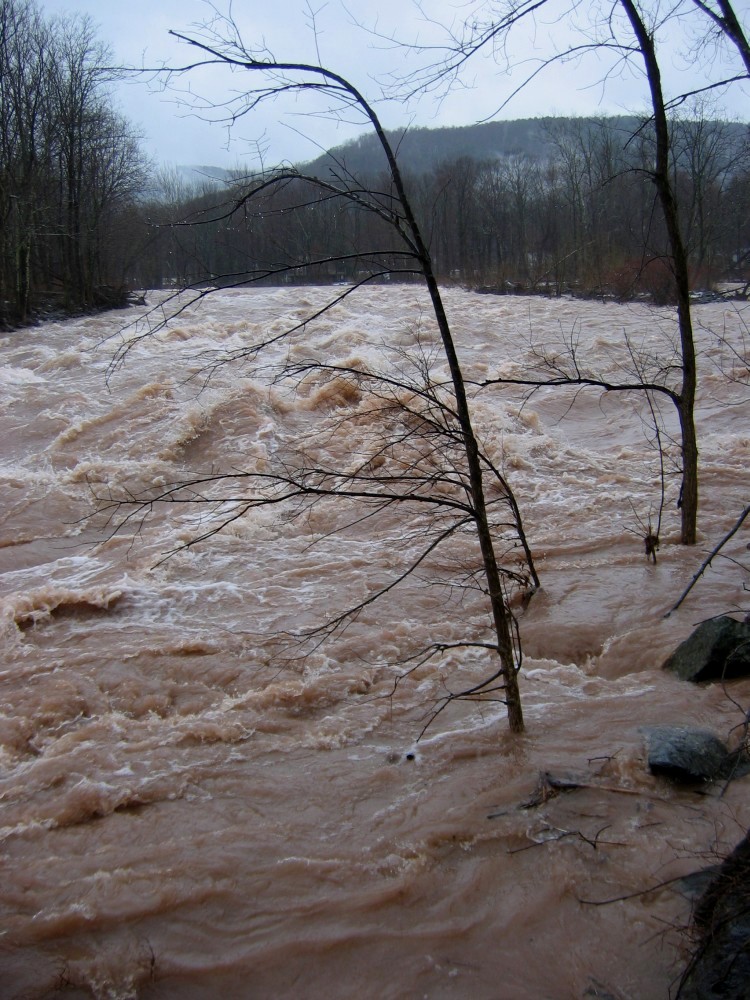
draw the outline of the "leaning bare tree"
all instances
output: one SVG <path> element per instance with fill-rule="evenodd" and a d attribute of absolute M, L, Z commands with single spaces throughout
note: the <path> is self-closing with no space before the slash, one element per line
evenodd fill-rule
<path fill-rule="evenodd" d="M 216 518 L 187 545 L 207 539 L 249 511 L 262 506 L 305 505 L 330 499 L 366 508 L 356 519 L 400 507 L 413 533 L 425 538 L 420 553 L 392 580 L 365 601 L 347 609 L 307 637 L 328 636 L 421 567 L 443 542 L 470 533 L 478 547 L 479 567 L 467 567 L 462 585 L 480 589 L 487 602 L 489 632 L 475 641 L 436 644 L 416 655 L 418 661 L 454 646 L 470 646 L 492 651 L 497 665 L 483 681 L 450 693 L 439 708 L 456 699 L 500 698 L 506 705 L 510 731 L 522 732 L 524 724 L 518 681 L 520 649 L 507 589 L 515 583 L 532 592 L 538 583 L 516 500 L 501 471 L 477 438 L 467 386 L 427 246 L 415 217 L 395 153 L 372 105 L 350 81 L 321 65 L 280 61 L 265 50 L 246 49 L 232 21 L 222 19 L 199 35 L 173 34 L 202 54 L 201 60 L 178 70 L 184 74 L 201 65 L 218 63 L 258 80 L 229 111 L 230 118 L 246 114 L 284 94 L 325 96 L 333 114 L 357 115 L 375 131 L 387 163 L 387 179 L 381 191 L 362 185 L 341 165 L 327 177 L 306 176 L 293 169 L 278 169 L 253 178 L 223 214 L 249 218 L 267 212 L 280 192 L 296 192 L 296 200 L 284 202 L 286 212 L 302 209 L 314 199 L 327 199 L 373 216 L 380 224 L 385 246 L 348 253 L 289 256 L 237 276 L 234 283 L 247 284 L 355 258 L 366 274 L 332 296 L 322 309 L 229 355 L 211 359 L 205 371 L 232 361 L 261 363 L 268 349 L 303 333 L 315 319 L 373 279 L 389 273 L 420 278 L 427 289 L 438 334 L 439 358 L 419 349 L 386 372 L 354 364 L 337 364 L 316 358 L 282 363 L 275 378 L 343 380 L 353 393 L 364 393 L 383 421 L 383 433 L 369 451 L 344 468 L 333 463 L 324 441 L 334 434 L 338 415 L 281 468 L 271 471 L 213 473 L 145 493 L 104 497 L 103 507 L 122 523 L 135 523 L 158 505 L 189 504 L 213 511 Z M 132 337 L 114 360 L 121 363 L 134 343 L 152 334 L 165 320 L 162 312 Z M 502 556 L 521 549 L 521 571 L 516 556 L 502 564 Z M 211 293 L 200 287 L 188 301 Z M 175 297 L 171 315 L 184 308 Z M 215 221 L 220 211 L 204 216 Z"/>

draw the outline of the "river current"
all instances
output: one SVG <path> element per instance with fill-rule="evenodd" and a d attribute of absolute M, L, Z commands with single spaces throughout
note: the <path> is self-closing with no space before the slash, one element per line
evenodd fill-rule
<path fill-rule="evenodd" d="M 452 643 L 480 628 L 487 609 L 474 587 L 439 583 L 457 565 L 473 581 L 472 553 L 455 542 L 327 642 L 296 649 L 289 636 L 324 623 L 393 580 L 419 549 L 419 532 L 392 509 L 367 517 L 350 500 L 251 509 L 204 542 L 187 547 L 235 497 L 205 490 L 204 503 L 106 510 L 107 500 L 212 473 L 279 468 L 326 434 L 326 460 L 347 468 L 379 440 L 379 405 L 344 381 L 279 378 L 279 364 L 311 360 L 396 371 L 427 355 L 442 373 L 428 301 L 416 287 L 363 288 L 308 325 L 302 322 L 331 298 L 331 288 L 220 290 L 183 309 L 164 329 L 139 340 L 141 308 L 43 325 L 5 335 L 0 342 L 2 457 L 0 791 L 0 995 L 17 1000 L 200 1000 L 256 998 L 546 1000 L 592 997 L 662 1000 L 674 989 L 689 950 L 690 893 L 679 877 L 715 862 L 750 826 L 747 780 L 701 790 L 677 788 L 647 773 L 644 729 L 657 724 L 702 725 L 732 742 L 750 704 L 750 683 L 694 687 L 662 672 L 664 658 L 707 616 L 747 609 L 748 530 L 738 532 L 676 612 L 666 616 L 706 556 L 747 505 L 749 308 L 729 301 L 698 305 L 701 501 L 699 545 L 679 546 L 674 415 L 662 404 L 666 494 L 657 564 L 644 558 L 643 534 L 659 515 L 660 469 L 650 412 L 643 395 L 564 389 L 470 388 L 475 421 L 485 448 L 515 490 L 543 586 L 516 609 L 524 656 L 519 680 L 528 730 L 513 737 L 497 701 L 452 703 L 424 729 L 441 697 L 488 674 L 486 651 L 457 647 L 412 669 L 412 652 L 434 641 Z M 471 386 L 497 377 L 518 378 L 567 344 L 590 369 L 615 375 L 673 363 L 674 315 L 645 305 L 478 295 L 449 288 L 445 304 Z M 302 324 L 291 339 L 274 342 L 259 362 L 213 363 Z M 556 794 L 539 792 L 542 773 L 577 780 L 577 790 Z M 112 359 L 132 341 L 121 367 Z"/>

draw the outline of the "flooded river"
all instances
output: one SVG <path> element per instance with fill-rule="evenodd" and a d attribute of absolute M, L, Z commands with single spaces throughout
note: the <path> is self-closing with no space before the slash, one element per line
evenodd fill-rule
<path fill-rule="evenodd" d="M 485 635 L 487 608 L 474 586 L 475 553 L 457 538 L 401 586 L 371 605 L 329 642 L 295 647 L 294 635 L 333 619 L 395 579 L 420 549 L 419 527 L 391 508 L 377 515 L 348 501 L 250 508 L 202 543 L 184 547 L 232 509 L 238 482 L 193 491 L 196 502 L 94 513 L 107 502 L 197 476 L 277 469 L 312 454 L 326 432 L 326 461 L 346 468 L 378 447 L 378 402 L 345 384 L 279 378 L 279 363 L 312 358 L 391 371 L 433 353 L 435 334 L 425 296 L 418 288 L 364 288 L 266 353 L 261 362 L 211 366 L 216 357 L 241 355 L 253 338 L 272 339 L 325 304 L 331 288 L 224 290 L 184 309 L 164 330 L 133 344 L 121 368 L 111 362 L 141 309 L 46 324 L 4 336 L 0 343 L 3 509 L 0 537 L 0 609 L 3 619 L 0 727 L 0 855 L 3 871 L 0 995 L 17 1000 L 202 1000 L 255 998 L 545 1000 L 592 997 L 657 1000 L 668 997 L 685 963 L 690 901 L 677 877 L 711 863 L 740 839 L 750 824 L 747 780 L 701 791 L 674 788 L 645 769 L 644 726 L 695 723 L 728 738 L 750 704 L 750 684 L 696 687 L 662 673 L 661 662 L 701 619 L 746 606 L 747 530 L 738 534 L 677 612 L 664 618 L 708 553 L 748 504 L 747 309 L 728 302 L 697 306 L 702 375 L 698 412 L 702 478 L 699 546 L 679 547 L 673 416 L 665 408 L 666 499 L 657 564 L 644 559 L 643 531 L 658 514 L 660 481 L 649 411 L 641 396 L 491 388 L 471 391 L 478 434 L 516 492 L 543 587 L 517 615 L 524 654 L 520 680 L 527 732 L 513 737 L 498 702 L 451 704 L 424 730 L 439 699 L 488 675 L 486 650 L 457 647 L 412 669 L 415 649 Z M 483 296 L 452 288 L 445 299 L 466 374 L 474 382 L 527 372 L 542 347 L 572 341 L 594 369 L 615 373 L 641 356 L 667 356 L 675 335 L 673 314 L 645 306 Z M 542 772 L 577 778 L 582 788 L 531 802 Z"/>

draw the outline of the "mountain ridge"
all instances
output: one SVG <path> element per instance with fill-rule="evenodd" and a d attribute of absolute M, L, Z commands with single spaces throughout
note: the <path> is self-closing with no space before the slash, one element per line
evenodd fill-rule
<path fill-rule="evenodd" d="M 573 124 L 580 130 L 606 129 L 610 132 L 622 132 L 624 145 L 642 125 L 643 119 L 633 116 L 546 116 L 542 117 L 491 122 L 460 126 L 400 128 L 386 131 L 388 140 L 396 151 L 400 166 L 409 173 L 418 174 L 430 172 L 440 165 L 464 158 L 481 161 L 514 157 L 550 159 L 555 150 L 555 133 L 570 135 Z M 320 177 L 344 170 L 352 174 L 370 176 L 387 169 L 387 162 L 376 135 L 369 132 L 327 151 L 314 159 L 296 164 L 300 172 Z M 193 181 L 198 177 L 225 183 L 238 175 L 237 168 L 230 170 L 202 165 L 177 168 Z M 721 122 L 734 132 L 737 146 L 746 141 L 750 127 L 747 123 Z"/>

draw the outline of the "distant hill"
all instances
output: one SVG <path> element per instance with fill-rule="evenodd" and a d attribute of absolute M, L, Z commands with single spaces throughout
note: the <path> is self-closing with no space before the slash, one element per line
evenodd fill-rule
<path fill-rule="evenodd" d="M 539 118 L 492 122 L 467 126 L 389 130 L 387 134 L 390 142 L 397 149 L 399 162 L 408 172 L 421 173 L 429 171 L 442 162 L 453 161 L 462 157 L 483 160 L 520 155 L 544 158 L 552 153 L 552 131 L 570 119 L 545 117 Z M 320 175 L 328 172 L 335 162 L 344 163 L 352 173 L 369 173 L 386 168 L 385 157 L 374 134 L 370 133 L 335 148 L 301 167 L 304 171 Z M 636 119 L 612 118 L 605 121 L 613 126 L 634 124 Z"/>
<path fill-rule="evenodd" d="M 582 118 L 547 117 L 495 122 L 447 128 L 418 128 L 387 131 L 388 139 L 397 150 L 400 165 L 408 172 L 417 173 L 429 172 L 442 162 L 449 162 L 464 157 L 484 161 L 492 159 L 526 155 L 541 159 L 552 157 L 554 150 L 553 134 L 565 131 L 566 125 L 596 129 L 603 127 L 622 132 L 624 144 L 638 127 L 640 120 L 631 116 Z M 299 167 L 305 172 L 323 176 L 342 162 L 352 174 L 371 174 L 387 168 L 385 158 L 374 133 L 369 133 L 336 148 Z M 738 148 L 747 140 L 749 125 L 731 122 L 728 126 Z"/>
<path fill-rule="evenodd" d="M 388 139 L 397 150 L 400 164 L 407 170 L 418 173 L 428 171 L 441 162 L 454 160 L 464 156 L 484 160 L 500 156 L 527 155 L 543 157 L 551 151 L 550 130 L 566 118 L 542 118 L 495 122 L 467 126 L 387 130 Z M 368 173 L 386 168 L 385 157 L 375 135 L 369 133 L 336 147 L 314 159 L 297 165 L 303 172 L 321 175 L 328 173 L 330 168 L 343 161 L 352 173 Z M 176 169 L 183 181 L 196 184 L 206 180 L 221 183 L 229 181 L 238 171 L 205 165 L 180 165 Z"/>
<path fill-rule="evenodd" d="M 631 116 L 612 116 L 595 118 L 546 117 L 484 123 L 466 126 L 388 130 L 387 135 L 398 156 L 401 167 L 409 173 L 420 174 L 430 172 L 441 163 L 452 162 L 463 157 L 484 161 L 515 156 L 527 156 L 539 159 L 551 158 L 555 152 L 554 137 L 574 129 L 605 129 L 622 132 L 623 146 L 638 128 L 641 120 Z M 296 165 L 304 173 L 324 177 L 344 165 L 353 175 L 368 176 L 387 169 L 384 154 L 375 135 L 371 132 L 332 149 L 313 160 Z M 237 174 L 237 167 L 233 170 L 209 166 L 182 165 L 176 168 L 180 177 L 189 184 L 213 183 L 217 184 L 230 183 Z M 728 123 L 737 153 L 748 140 L 748 124 Z"/>
<path fill-rule="evenodd" d="M 194 184 L 206 181 L 223 183 L 231 180 L 231 179 L 238 171 L 219 167 L 207 165 L 181 165 L 176 168 L 181 177 L 186 181 Z"/>

